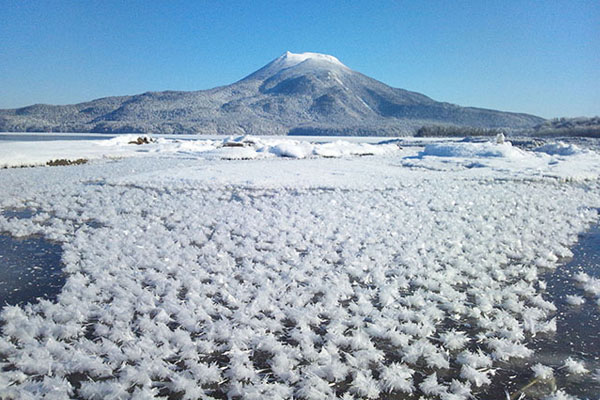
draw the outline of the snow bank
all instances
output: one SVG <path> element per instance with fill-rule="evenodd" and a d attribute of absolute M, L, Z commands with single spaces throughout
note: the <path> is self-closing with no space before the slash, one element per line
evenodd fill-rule
<path fill-rule="evenodd" d="M 310 155 L 314 154 L 313 151 L 314 146 L 310 144 L 306 143 L 290 142 L 283 142 L 269 147 L 267 151 L 275 155 L 282 157 L 301 158 L 305 158 Z"/>
<path fill-rule="evenodd" d="M 538 148 L 534 151 L 527 151 L 514 147 L 511 143 L 506 141 L 497 140 L 488 142 L 465 142 L 433 143 L 425 144 L 424 149 L 415 156 L 404 157 L 402 163 L 405 167 L 421 168 L 443 172 L 457 172 L 471 177 L 480 176 L 497 177 L 501 171 L 510 179 L 536 179 L 548 177 L 557 178 L 561 180 L 597 180 L 600 175 L 600 155 L 592 151 L 580 148 L 574 144 L 549 143 Z"/>
<path fill-rule="evenodd" d="M 556 143 L 550 143 L 540 146 L 533 150 L 536 152 L 545 153 L 550 155 L 569 156 L 578 155 L 589 151 L 585 150 L 574 144 L 566 144 L 562 142 L 558 142 Z"/>
<path fill-rule="evenodd" d="M 424 150 L 420 156 L 454 157 L 471 158 L 476 158 L 499 157 L 515 159 L 523 158 L 526 154 L 525 152 L 512 146 L 510 142 L 496 143 L 494 142 L 480 143 L 457 142 L 459 143 L 436 143 L 426 145 Z"/>
<path fill-rule="evenodd" d="M 339 140 L 327 143 L 317 143 L 305 140 L 293 140 L 279 137 L 267 138 L 244 136 L 221 139 L 197 140 L 184 140 L 160 138 L 155 139 L 144 135 L 121 135 L 110 139 L 100 140 L 56 141 L 42 142 L 4 142 L 0 154 L 0 167 L 43 165 L 52 160 L 59 159 L 73 160 L 83 158 L 90 160 L 109 158 L 139 157 L 160 155 L 171 156 L 182 154 L 198 158 L 234 160 L 239 159 L 260 159 L 277 157 L 294 158 L 298 159 L 320 157 L 334 158 L 352 156 L 389 154 L 398 151 L 398 146 L 391 144 L 379 144 L 359 143 Z"/>
<path fill-rule="evenodd" d="M 124 135 L 107 140 L 91 140 L 36 142 L 4 142 L 0 152 L 0 167 L 42 165 L 52 160 L 60 159 L 71 160 L 84 159 L 88 160 L 117 159 L 133 157 L 186 157 L 198 160 L 267 160 L 279 158 L 293 159 L 342 158 L 361 156 L 386 156 L 396 160 L 388 162 L 400 166 L 461 174 L 470 177 L 502 177 L 512 179 L 535 179 L 551 177 L 566 180 L 586 180 L 597 179 L 600 173 L 600 156 L 595 152 L 581 149 L 577 146 L 551 142 L 533 151 L 524 151 L 500 140 L 489 142 L 469 142 L 443 141 L 439 139 L 414 142 L 425 147 L 417 147 L 409 140 L 372 143 L 336 139 L 328 141 L 324 138 L 314 141 L 309 138 L 298 140 L 282 137 L 259 137 L 247 136 L 194 140 L 182 140 L 171 138 L 154 138 L 136 135 Z M 406 148 L 399 148 L 400 143 L 412 143 Z"/>

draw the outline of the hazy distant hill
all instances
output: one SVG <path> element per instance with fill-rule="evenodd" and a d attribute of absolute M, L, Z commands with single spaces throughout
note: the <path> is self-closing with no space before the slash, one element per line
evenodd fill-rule
<path fill-rule="evenodd" d="M 294 54 L 288 52 L 245 78 L 233 84 L 208 90 L 188 92 L 178 91 L 150 92 L 139 95 L 103 98 L 79 104 L 62 106 L 36 105 L 10 110 L 0 110 L 0 131 L 123 132 L 190 133 L 213 134 L 327 134 L 350 135 L 410 135 L 423 125 L 442 124 L 480 128 L 497 128 L 526 129 L 542 123 L 544 119 L 531 115 L 460 106 L 435 101 L 425 95 L 391 87 L 348 68 L 332 56 L 313 53 Z"/>

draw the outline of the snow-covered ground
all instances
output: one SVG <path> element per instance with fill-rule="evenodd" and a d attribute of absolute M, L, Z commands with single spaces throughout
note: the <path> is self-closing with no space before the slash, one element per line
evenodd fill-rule
<path fill-rule="evenodd" d="M 133 144 L 140 138 L 151 138 L 146 136 L 132 135 L 122 135 L 110 139 L 84 140 L 44 141 L 34 147 L 30 141 L 21 141 L 11 140 L 2 142 L 0 153 L 0 167 L 10 167 L 44 165 L 50 161 L 60 159 L 73 160 L 82 159 L 91 160 L 175 154 L 181 156 L 200 157 L 204 159 L 260 159 L 280 157 L 298 158 L 317 157 L 338 157 L 352 155 L 366 155 L 383 154 L 397 149 L 398 145 L 392 144 L 374 145 L 370 143 L 344 140 L 324 141 L 293 140 L 280 137 L 262 137 L 212 138 L 197 140 L 158 137 L 150 139 L 151 143 Z"/>
<path fill-rule="evenodd" d="M 87 158 L 88 164 L 63 167 L 13 168 L 0 170 L 0 231 L 17 236 L 41 235 L 62 244 L 66 283 L 57 301 L 3 307 L 0 343 L 0 398 L 142 398 L 154 397 L 260 399 L 392 398 L 433 399 L 504 398 L 504 394 L 486 392 L 496 370 L 520 359 L 536 361 L 527 341 L 556 331 L 555 306 L 546 299 L 540 273 L 556 267 L 580 234 L 597 221 L 600 204 L 600 154 L 571 144 L 549 143 L 533 151 L 521 150 L 503 141 L 482 143 L 433 140 L 420 146 L 399 147 L 397 143 L 315 142 L 285 138 L 239 138 L 186 141 L 164 138 L 146 145 L 127 144 L 138 137 L 120 137 L 103 141 L 2 142 L 0 166 L 44 164 L 49 160 Z M 600 364 L 596 361 L 565 357 L 561 370 L 584 378 L 587 385 L 599 385 Z M 579 276 L 591 290 L 581 290 L 580 299 L 600 303 L 599 276 Z M 549 382 L 558 368 L 536 363 L 530 378 Z M 551 398 L 568 398 L 568 389 L 557 387 Z M 6 211 L 30 209 L 29 218 L 19 218 Z"/>

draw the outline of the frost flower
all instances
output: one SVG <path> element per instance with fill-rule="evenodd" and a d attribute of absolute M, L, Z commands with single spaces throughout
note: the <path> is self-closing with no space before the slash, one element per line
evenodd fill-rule
<path fill-rule="evenodd" d="M 422 392 L 428 395 L 441 395 L 447 392 L 446 387 L 438 382 L 437 378 L 437 374 L 435 372 L 426 378 L 423 381 L 419 386 Z"/>
<path fill-rule="evenodd" d="M 382 368 L 381 375 L 381 381 L 384 387 L 384 389 L 390 392 L 398 390 L 407 393 L 412 393 L 413 389 L 414 389 L 412 377 L 414 371 L 403 364 L 394 363 L 390 365 Z"/>
<path fill-rule="evenodd" d="M 380 392 L 378 384 L 376 380 L 372 377 L 370 373 L 365 373 L 359 370 L 356 375 L 351 385 L 351 390 L 355 393 L 361 396 L 365 397 L 369 399 L 374 399 L 379 397 Z"/>
<path fill-rule="evenodd" d="M 585 374 L 589 372 L 589 371 L 585 366 L 583 362 L 575 360 L 570 357 L 565 360 L 564 365 L 564 366 L 570 374 Z"/>
<path fill-rule="evenodd" d="M 577 400 L 577 398 L 568 394 L 562 390 L 558 390 L 558 391 L 549 396 L 543 398 L 545 399 L 542 400 Z"/>
<path fill-rule="evenodd" d="M 446 348 L 450 350 L 458 350 L 464 347 L 469 341 L 469 339 L 465 333 L 461 331 L 450 331 L 440 335 L 440 337 Z"/>
<path fill-rule="evenodd" d="M 532 371 L 534 372 L 534 376 L 539 379 L 546 380 L 553 378 L 553 370 L 551 367 L 545 366 L 539 363 L 531 367 Z"/>
<path fill-rule="evenodd" d="M 566 302 L 570 305 L 575 306 L 579 306 L 584 304 L 585 303 L 585 299 L 583 297 L 576 295 L 567 295 L 566 298 Z"/>
<path fill-rule="evenodd" d="M 474 384 L 478 387 L 485 385 L 492 383 L 486 371 L 480 371 L 472 367 L 464 364 L 461 368 L 460 377 L 466 379 Z"/>

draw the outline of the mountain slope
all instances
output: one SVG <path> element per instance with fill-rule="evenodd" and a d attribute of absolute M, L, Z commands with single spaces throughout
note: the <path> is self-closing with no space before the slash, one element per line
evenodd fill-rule
<path fill-rule="evenodd" d="M 112 97 L 66 106 L 37 105 L 9 110 L 0 110 L 0 131 L 134 132 L 228 134 L 347 134 L 370 135 L 404 135 L 414 133 L 420 126 L 430 124 L 447 124 L 485 128 L 525 129 L 541 123 L 544 119 L 530 115 L 459 106 L 435 101 L 425 95 L 391 87 L 350 69 L 332 56 L 314 53 L 295 54 L 288 52 L 234 84 L 207 90 L 188 92 L 178 91 L 150 92 L 133 96 Z"/>

